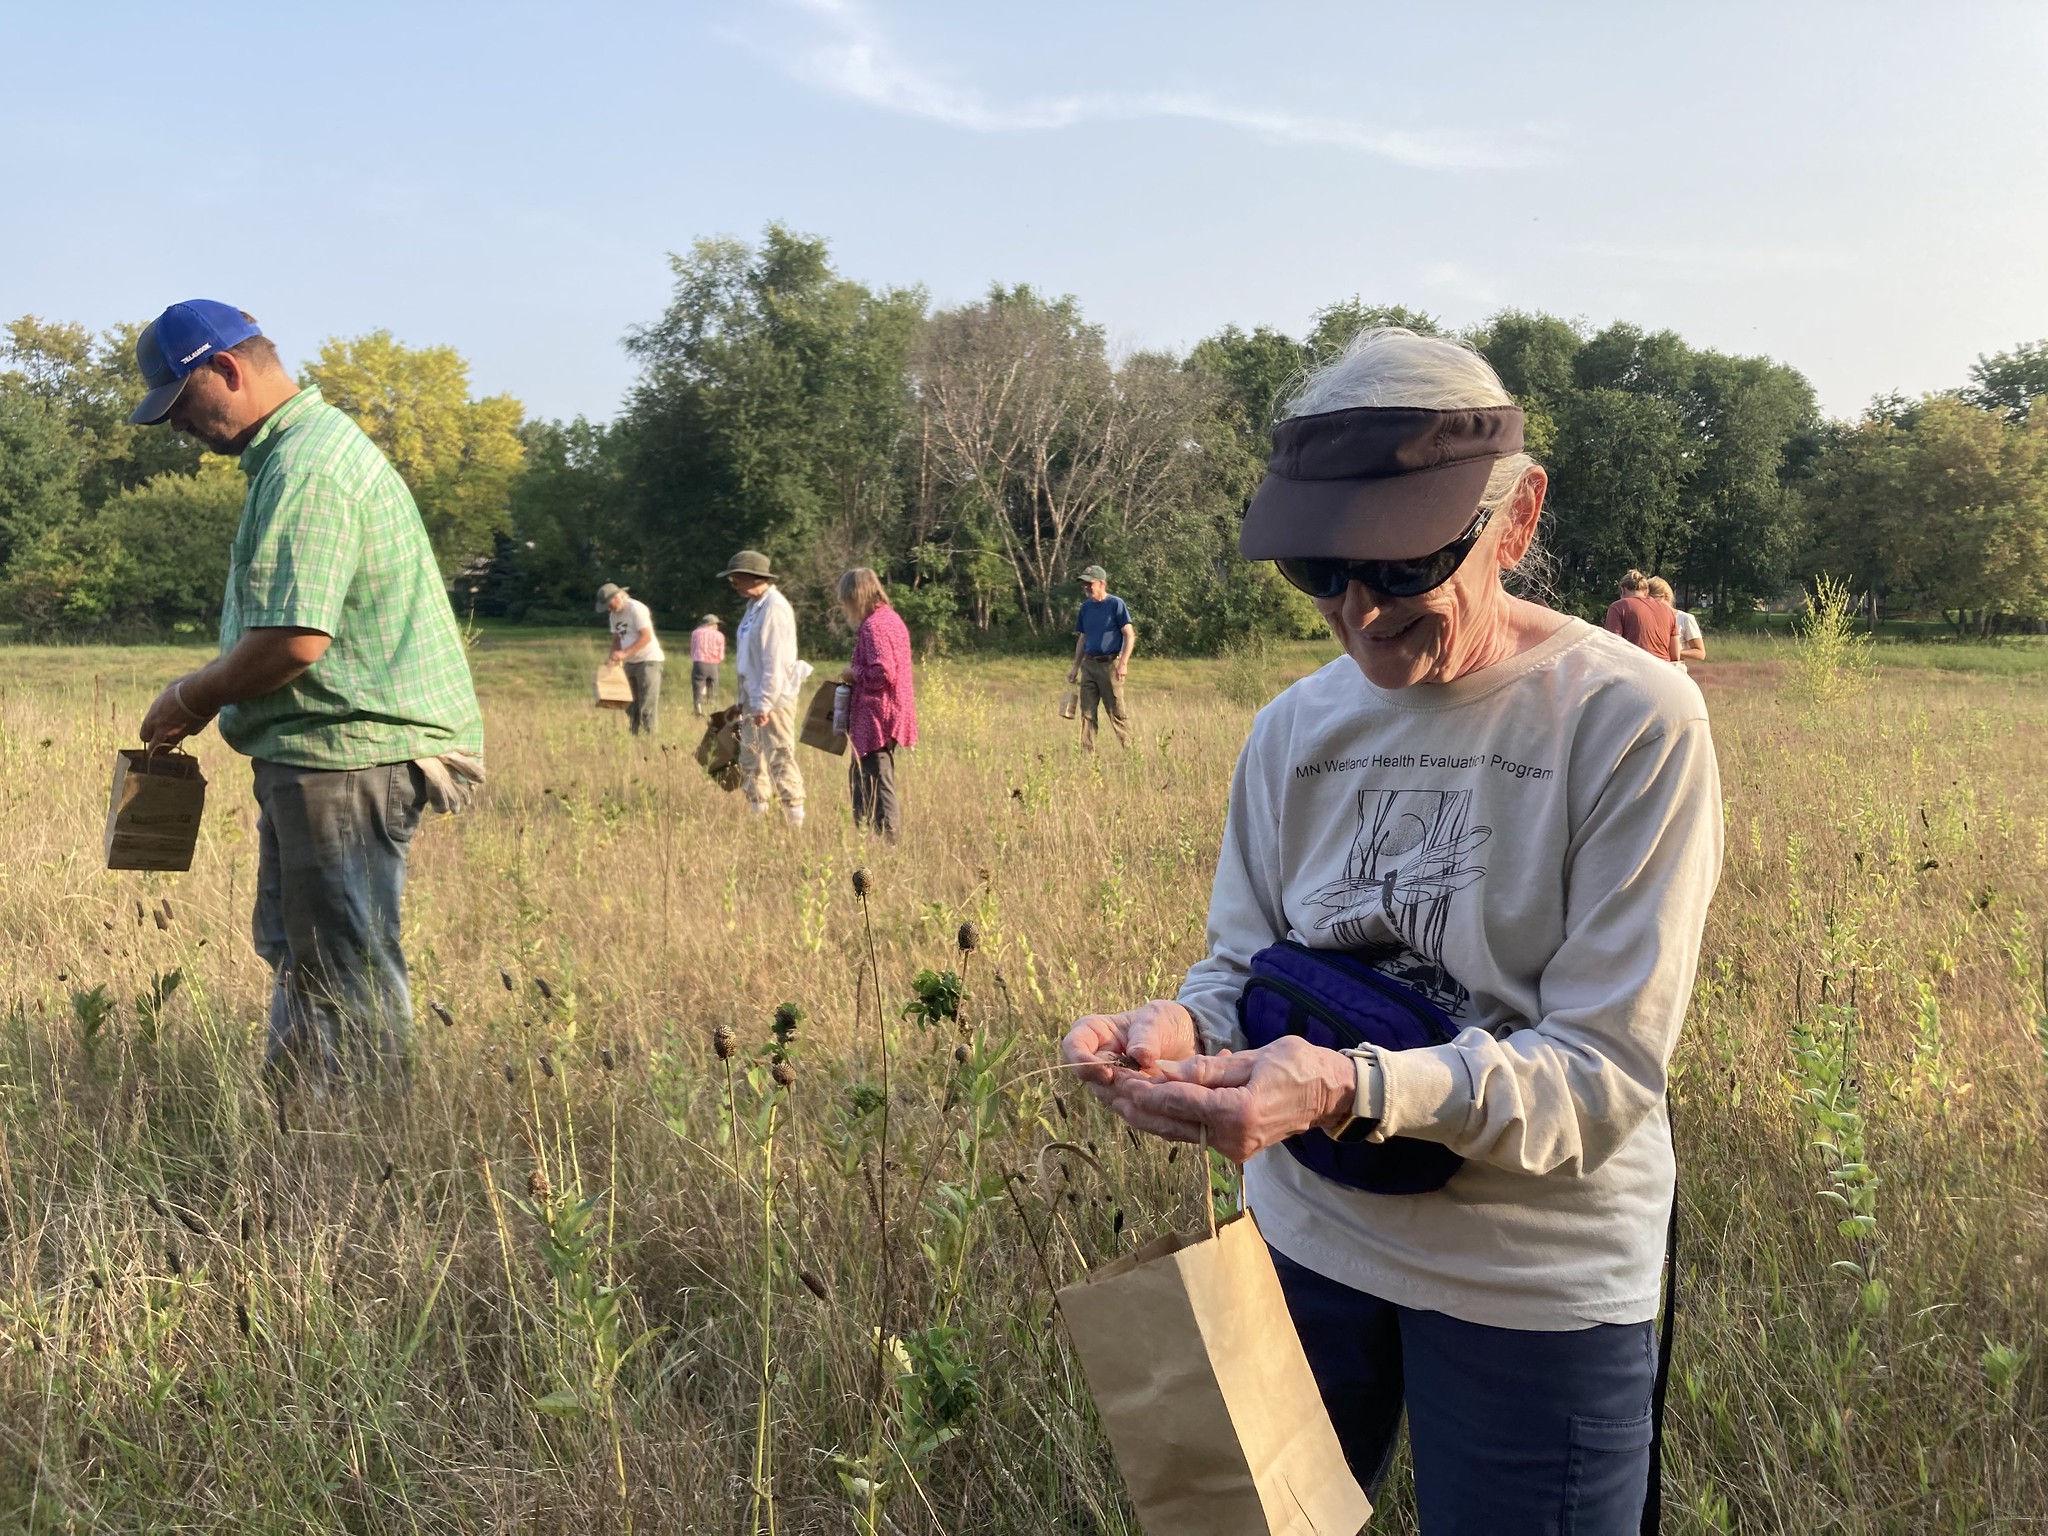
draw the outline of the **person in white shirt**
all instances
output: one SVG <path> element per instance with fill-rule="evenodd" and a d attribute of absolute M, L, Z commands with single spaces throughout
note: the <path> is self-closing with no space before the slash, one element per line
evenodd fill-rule
<path fill-rule="evenodd" d="M 775 585 L 770 561 L 759 551 L 743 550 L 734 555 L 720 574 L 747 603 L 736 633 L 734 651 L 741 716 L 740 764 L 743 790 L 754 813 L 766 814 L 772 797 L 779 800 L 791 827 L 803 825 L 805 790 L 796 755 L 798 694 L 811 668 L 798 658 L 796 626 L 792 606 Z"/>
<path fill-rule="evenodd" d="M 654 734 L 657 729 L 662 672 L 665 659 L 647 604 L 631 597 L 627 588 L 608 582 L 597 591 L 598 611 L 609 613 L 613 642 L 607 665 L 623 665 L 632 695 L 627 714 L 631 734 Z"/>
<path fill-rule="evenodd" d="M 1676 619 L 1678 651 L 1675 661 L 1681 670 L 1687 670 L 1687 662 L 1704 661 L 1706 657 L 1702 628 L 1695 616 L 1688 612 L 1676 609 L 1674 591 L 1670 583 L 1662 576 L 1652 576 L 1646 585 L 1649 595 L 1673 607 Z"/>
<path fill-rule="evenodd" d="M 1390 327 L 1367 331 L 1307 381 L 1275 431 L 1273 461 L 1242 525 L 1241 548 L 1309 594 L 1346 652 L 1261 710 L 1237 766 L 1208 918 L 1208 949 L 1175 998 L 1077 1021 L 1061 1054 L 1119 1117 L 1138 1130 L 1212 1146 L 1245 1165 L 1245 1191 L 1348 1460 L 1369 1492 L 1384 1474 L 1406 1411 L 1421 1531 L 1634 1533 L 1647 1503 L 1658 1371 L 1653 1329 L 1675 1172 L 1665 1090 L 1722 856 L 1722 801 L 1700 690 L 1673 666 L 1600 629 L 1512 594 L 1503 583 L 1534 541 L 1548 479 L 1523 449 L 1523 416 L 1483 357 L 1461 344 Z M 1442 1044 L 1329 1050 L 1292 1031 L 1251 1050 L 1239 1017 L 1255 953 L 1286 941 L 1309 967 L 1365 966 L 1435 1009 Z M 1395 1139 L 1400 1153 L 1464 1159 L 1439 1187 L 1379 1194 L 1310 1165 Z"/>

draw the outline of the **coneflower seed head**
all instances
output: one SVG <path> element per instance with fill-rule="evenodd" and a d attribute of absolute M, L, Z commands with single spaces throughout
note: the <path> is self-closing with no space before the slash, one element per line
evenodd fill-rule
<path fill-rule="evenodd" d="M 972 921 L 961 923 L 957 931 L 956 940 L 959 951 L 964 954 L 973 952 L 979 947 L 980 937 L 978 928 Z"/>
<path fill-rule="evenodd" d="M 719 1060 L 725 1060 L 731 1057 L 735 1048 L 736 1038 L 734 1031 L 727 1025 L 719 1025 L 712 1033 L 712 1041 L 715 1054 Z"/>

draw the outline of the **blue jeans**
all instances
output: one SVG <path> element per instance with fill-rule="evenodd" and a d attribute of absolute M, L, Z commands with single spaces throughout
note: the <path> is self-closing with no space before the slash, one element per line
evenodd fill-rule
<path fill-rule="evenodd" d="M 1425 1536 L 1634 1536 L 1642 1521 L 1648 1477 L 1655 1346 L 1653 1324 L 1600 1325 L 1569 1332 L 1524 1331 L 1463 1322 L 1443 1314 L 1401 1307 L 1324 1277 L 1272 1251 L 1287 1304 L 1348 1461 L 1370 1496 L 1377 1497 L 1393 1455 L 1405 1403 L 1420 1527 Z"/>
<path fill-rule="evenodd" d="M 258 759 L 254 764 L 254 790 L 260 808 L 258 889 L 252 929 L 255 947 L 274 972 L 266 1068 L 308 1074 L 316 1084 L 346 1075 L 367 1078 L 403 1066 L 411 1019 L 411 1002 L 400 932 L 400 909 L 410 845 L 426 804 L 423 775 L 408 762 L 347 771 L 308 769 Z"/>

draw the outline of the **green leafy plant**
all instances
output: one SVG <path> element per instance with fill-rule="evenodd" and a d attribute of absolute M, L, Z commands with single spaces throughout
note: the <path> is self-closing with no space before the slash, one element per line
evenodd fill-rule
<path fill-rule="evenodd" d="M 903 1006 L 900 1016 L 915 1020 L 922 1029 L 957 1020 L 964 993 L 964 983 L 958 974 L 950 970 L 939 971 L 920 969 L 912 980 L 914 998 Z"/>

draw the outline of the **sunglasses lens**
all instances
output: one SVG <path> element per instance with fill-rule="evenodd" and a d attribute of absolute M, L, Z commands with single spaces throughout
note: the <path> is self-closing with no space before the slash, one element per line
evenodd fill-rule
<path fill-rule="evenodd" d="M 1346 561 L 1320 558 L 1283 558 L 1275 562 L 1283 577 L 1299 590 L 1313 598 L 1333 599 L 1342 595 L 1350 580 L 1350 567 Z"/>

